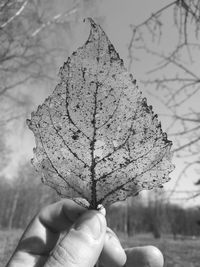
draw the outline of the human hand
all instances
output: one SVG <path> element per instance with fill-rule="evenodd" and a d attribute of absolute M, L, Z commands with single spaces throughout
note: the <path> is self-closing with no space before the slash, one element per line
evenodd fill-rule
<path fill-rule="evenodd" d="M 161 252 L 157 249 L 153 247 L 132 248 L 124 251 L 116 235 L 106 225 L 105 217 L 99 211 L 87 211 L 70 200 L 62 200 L 43 209 L 33 220 L 27 228 L 22 237 L 15 251 L 7 265 L 7 267 L 80 267 L 93 267 L 99 258 L 100 266 L 107 267 L 123 267 L 126 261 L 126 267 L 163 267 L 163 258 Z M 66 232 L 60 240 L 60 234 L 65 231 Z"/>

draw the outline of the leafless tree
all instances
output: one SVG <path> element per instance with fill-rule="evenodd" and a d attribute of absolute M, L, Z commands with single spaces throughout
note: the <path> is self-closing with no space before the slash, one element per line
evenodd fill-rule
<path fill-rule="evenodd" d="M 5 141 L 8 129 L 8 123 L 21 118 L 25 118 L 28 109 L 32 106 L 31 102 L 31 98 L 28 92 L 34 88 L 30 85 L 37 83 L 39 87 L 44 87 L 44 82 L 51 82 L 52 76 L 55 80 L 55 76 L 58 71 L 57 61 L 61 58 L 66 58 L 67 54 L 67 42 L 70 38 L 70 30 L 71 24 L 75 23 L 85 10 L 89 11 L 88 4 L 90 4 L 90 10 L 96 1 L 85 0 L 83 1 L 79 0 L 67 1 L 60 0 L 56 1 L 48 0 L 2 0 L 0 3 L 0 141 L 2 145 L 0 145 L 0 162 L 3 162 L 3 159 L 7 153 Z"/>
<path fill-rule="evenodd" d="M 20 86 L 26 86 L 28 90 L 27 82 L 31 80 L 37 81 L 47 76 L 48 75 L 44 71 L 47 61 L 46 53 L 51 52 L 49 47 L 45 46 L 45 40 L 44 36 L 40 35 L 41 28 L 47 27 L 48 21 L 44 24 L 45 18 L 41 5 L 41 1 L 37 0 L 15 0 L 2 0 L 0 4 L 0 83 L 0 143 L 0 162 L 4 163 L 8 153 L 5 138 L 7 130 L 8 132 L 7 124 L 14 119 L 18 119 L 23 113 L 23 108 L 29 104 L 27 97 L 15 92 Z M 72 11 L 72 7 L 68 12 Z M 56 21 L 53 17 L 52 21 Z M 5 164 L 1 164 L 2 167 Z"/>
<path fill-rule="evenodd" d="M 36 172 L 29 162 L 27 162 L 19 167 L 19 171 L 15 178 L 12 181 L 0 176 L 0 227 L 7 227 L 8 229 L 17 228 L 21 228 L 25 227 L 35 214 L 44 206 L 58 200 L 57 194 L 47 186 L 41 184 L 41 179 L 40 175 Z"/>
<path fill-rule="evenodd" d="M 171 196 L 183 175 L 186 175 L 188 170 L 200 167 L 200 112 L 199 107 L 200 93 L 200 81 L 199 64 L 200 46 L 199 42 L 200 24 L 200 0 L 178 0 L 170 2 L 154 12 L 145 20 L 137 25 L 131 25 L 132 33 L 128 49 L 129 55 L 129 70 L 140 59 L 144 60 L 146 56 L 151 63 L 151 67 L 147 74 L 147 78 L 142 82 L 151 89 L 147 92 L 153 96 L 162 103 L 164 111 L 162 115 L 166 117 L 170 122 L 168 129 L 169 134 L 172 136 L 174 143 L 174 150 L 175 156 L 181 158 L 185 162 L 185 166 L 179 176 Z M 195 192 L 194 196 L 198 195 Z"/>

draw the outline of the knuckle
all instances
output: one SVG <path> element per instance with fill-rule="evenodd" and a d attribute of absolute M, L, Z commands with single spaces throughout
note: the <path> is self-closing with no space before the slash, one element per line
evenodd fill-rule
<path fill-rule="evenodd" d="M 78 263 L 78 258 L 76 257 L 75 248 L 70 247 L 70 249 L 67 248 L 69 247 L 65 247 L 60 244 L 59 243 L 49 259 L 48 264 L 46 267 L 58 267 L 71 266 L 69 267 L 81 266 L 79 262 Z"/>

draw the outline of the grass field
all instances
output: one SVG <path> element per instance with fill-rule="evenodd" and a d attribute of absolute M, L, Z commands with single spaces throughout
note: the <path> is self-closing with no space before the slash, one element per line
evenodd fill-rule
<path fill-rule="evenodd" d="M 165 267 L 200 267 L 200 239 L 193 239 L 187 238 L 180 240 L 174 240 L 168 237 L 162 238 L 158 240 L 153 239 L 151 235 L 138 235 L 134 237 L 130 238 L 130 237 L 126 238 L 122 235 L 119 235 L 122 243 L 124 247 L 132 246 L 149 245 L 154 245 L 158 247 L 163 252 L 165 259 Z M 4 267 L 11 254 L 15 247 L 22 233 L 22 230 L 14 230 L 10 231 L 0 231 L 0 267 Z"/>
<path fill-rule="evenodd" d="M 16 230 L 6 231 L 1 230 L 0 233 L 0 267 L 4 267 L 11 255 L 17 244 L 22 233 L 22 230 Z"/>
<path fill-rule="evenodd" d="M 165 262 L 165 267 L 199 267 L 200 265 L 200 238 L 196 239 L 188 238 L 184 238 L 181 240 L 174 240 L 170 237 L 167 237 L 159 239 L 155 239 L 150 235 L 139 235 L 132 238 L 120 238 L 122 243 L 124 247 L 130 247 L 148 245 L 154 245 L 158 247 L 162 252 L 164 254 Z"/>

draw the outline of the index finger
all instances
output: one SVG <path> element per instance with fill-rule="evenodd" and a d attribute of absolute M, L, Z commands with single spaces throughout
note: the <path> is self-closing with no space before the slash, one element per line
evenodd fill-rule
<path fill-rule="evenodd" d="M 77 220 L 79 216 L 85 212 L 85 208 L 80 206 L 71 200 L 63 200 L 46 207 L 34 218 L 27 228 L 22 237 L 16 249 L 7 266 L 8 267 L 15 266 L 22 267 L 24 266 L 29 267 L 35 266 L 36 262 L 45 262 L 45 261 L 56 244 L 60 236 L 60 233 L 65 230 L 68 231 L 72 224 Z M 36 266 L 42 266 L 40 264 Z"/>

